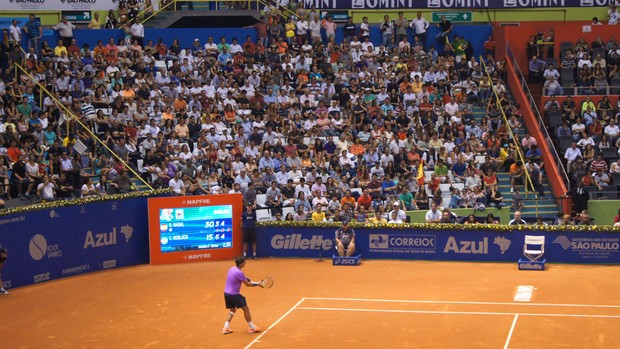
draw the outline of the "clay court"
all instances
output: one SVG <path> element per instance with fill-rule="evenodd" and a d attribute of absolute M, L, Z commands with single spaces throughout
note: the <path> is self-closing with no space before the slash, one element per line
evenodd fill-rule
<path fill-rule="evenodd" d="M 618 266 L 549 265 L 545 272 L 518 271 L 516 264 L 403 261 L 364 261 L 360 267 L 332 267 L 330 261 L 318 262 L 311 259 L 263 259 L 248 262 L 245 274 L 256 280 L 269 274 L 277 281 L 272 289 L 244 288 L 241 292 L 247 297 L 256 324 L 264 328 L 261 334 L 249 334 L 241 313 L 236 314 L 231 326 L 235 333 L 223 337 L 221 330 L 226 314 L 223 298 L 223 286 L 226 273 L 232 262 L 212 262 L 178 265 L 132 267 L 80 276 L 12 290 L 11 295 L 0 298 L 3 319 L 0 334 L 3 348 L 360 348 L 617 348 L 620 341 L 620 284 L 617 280 Z"/>

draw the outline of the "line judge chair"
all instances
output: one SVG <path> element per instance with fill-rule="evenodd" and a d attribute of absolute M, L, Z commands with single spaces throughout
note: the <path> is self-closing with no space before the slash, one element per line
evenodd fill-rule
<path fill-rule="evenodd" d="M 541 258 L 544 254 L 545 236 L 539 236 L 525 235 L 525 240 L 523 250 L 523 255 L 531 261 L 536 261 Z"/>

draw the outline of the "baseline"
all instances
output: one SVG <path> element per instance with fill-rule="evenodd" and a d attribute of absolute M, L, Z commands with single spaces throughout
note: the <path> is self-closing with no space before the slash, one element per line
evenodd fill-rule
<path fill-rule="evenodd" d="M 307 299 L 303 298 L 298 302 L 277 320 L 273 323 L 244 348 L 244 349 L 248 349 L 249 348 L 256 343 L 270 330 L 274 327 L 297 308 L 302 303 Z"/>

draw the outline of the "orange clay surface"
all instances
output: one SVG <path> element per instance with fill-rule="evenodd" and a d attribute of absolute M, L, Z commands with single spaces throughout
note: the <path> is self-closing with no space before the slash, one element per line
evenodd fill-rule
<path fill-rule="evenodd" d="M 233 262 L 210 262 L 161 266 L 139 266 L 90 274 L 12 290 L 10 295 L 0 297 L 0 348 L 257 348 L 620 348 L 620 295 L 619 266 L 548 265 L 547 272 L 518 271 L 516 264 L 403 261 L 365 261 L 358 267 L 332 266 L 330 259 L 320 263 L 311 259 L 262 259 L 257 261 L 249 260 L 245 269 L 246 275 L 256 280 L 270 274 L 276 281 L 272 289 L 241 288 L 247 298 L 255 323 L 264 330 L 259 334 L 249 334 L 241 312 L 232 320 L 233 334 L 223 336 L 221 332 L 227 312 L 224 307 L 223 290 L 226 273 Z M 533 286 L 530 301 L 514 301 L 518 286 Z"/>

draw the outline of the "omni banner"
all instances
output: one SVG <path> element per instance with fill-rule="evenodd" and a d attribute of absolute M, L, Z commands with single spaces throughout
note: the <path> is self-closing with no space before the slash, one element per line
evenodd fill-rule
<path fill-rule="evenodd" d="M 3 3 L 3 10 L 14 11 L 39 11 L 43 10 L 50 11 L 68 11 L 83 10 L 87 11 L 94 10 L 105 10 L 116 9 L 118 6 L 119 0 L 9 0 Z M 146 0 L 138 0 L 138 3 L 144 3 Z"/>
<path fill-rule="evenodd" d="M 544 254 L 548 263 L 598 263 L 613 264 L 620 263 L 620 234 L 597 232 L 550 232 L 521 230 L 496 232 L 489 230 L 413 230 L 378 228 L 356 228 L 356 249 L 363 259 L 396 259 L 515 262 L 522 258 L 525 235 L 542 235 L 546 236 Z M 262 256 L 285 257 L 303 257 L 318 258 L 319 252 L 323 257 L 332 255 L 335 251 L 334 242 L 335 228 L 320 228 L 276 227 L 257 227 L 258 243 L 258 251 Z"/>
<path fill-rule="evenodd" d="M 61 207 L 49 210 L 29 212 L 0 217 L 0 244 L 9 251 L 8 259 L 2 271 L 4 286 L 11 288 L 95 271 L 139 264 L 149 263 L 147 219 L 147 197 L 139 198 L 94 203 L 86 205 Z"/>
<path fill-rule="evenodd" d="M 527 8 L 547 8 L 570 7 L 585 7 L 608 6 L 616 0 L 303 0 L 306 9 L 314 6 L 318 9 L 401 9 L 405 10 L 416 9 L 504 9 Z"/>

